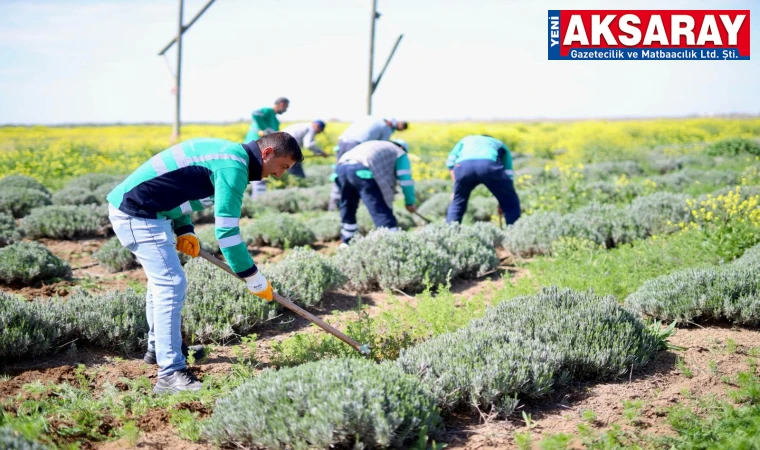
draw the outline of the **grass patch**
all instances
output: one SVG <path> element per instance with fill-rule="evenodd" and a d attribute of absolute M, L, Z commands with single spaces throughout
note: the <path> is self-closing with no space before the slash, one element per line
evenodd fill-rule
<path fill-rule="evenodd" d="M 533 261 L 522 264 L 530 270 L 531 275 L 520 279 L 513 283 L 506 283 L 504 289 L 507 297 L 537 293 L 542 286 L 554 285 L 579 290 L 594 289 L 599 295 L 613 295 L 621 300 L 638 289 L 645 281 L 674 271 L 686 266 L 690 267 L 717 264 L 724 260 L 717 253 L 717 244 L 707 239 L 705 235 L 699 228 L 683 232 L 647 240 L 639 240 L 631 244 L 607 250 L 594 246 L 588 246 L 584 248 L 572 248 L 552 256 L 536 257 Z M 738 251 L 732 256 L 738 256 L 742 253 Z"/>

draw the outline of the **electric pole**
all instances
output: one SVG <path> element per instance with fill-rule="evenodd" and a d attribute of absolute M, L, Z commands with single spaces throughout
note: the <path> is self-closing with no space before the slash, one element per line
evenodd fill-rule
<path fill-rule="evenodd" d="M 176 78 L 176 101 L 175 118 L 173 130 L 173 139 L 177 141 L 179 140 L 180 132 L 180 120 L 181 98 L 181 73 L 182 51 L 182 35 L 184 31 L 183 20 L 184 0 L 179 0 L 179 8 L 178 29 L 177 38 L 176 36 L 177 48 Z"/>
<path fill-rule="evenodd" d="M 368 86 L 367 101 L 367 115 L 371 115 L 372 111 L 372 97 L 374 90 L 374 55 L 375 33 L 375 27 L 378 16 L 376 10 L 377 4 L 377 0 L 372 0 L 371 17 L 370 38 L 369 61 Z"/>
<path fill-rule="evenodd" d="M 180 118 L 181 96 L 181 73 L 182 51 L 182 36 L 201 16 L 216 0 L 209 0 L 204 6 L 185 27 L 183 24 L 184 0 L 179 0 L 179 8 L 178 29 L 177 36 L 164 47 L 157 55 L 162 56 L 176 43 L 178 49 L 177 54 L 176 73 L 174 74 L 175 80 L 176 97 L 175 100 L 175 116 L 173 130 L 173 139 L 178 140 L 180 135 L 181 122 Z"/>
<path fill-rule="evenodd" d="M 376 79 L 373 78 L 374 72 L 374 62 L 375 32 L 376 20 L 380 18 L 381 14 L 377 12 L 377 0 L 372 0 L 371 22 L 370 33 L 369 68 L 368 80 L 367 103 L 367 114 L 371 116 L 372 110 L 372 97 L 380 82 L 380 81 L 397 49 L 400 42 L 403 37 L 403 34 L 399 35 L 392 50 L 385 63 L 380 73 Z"/>

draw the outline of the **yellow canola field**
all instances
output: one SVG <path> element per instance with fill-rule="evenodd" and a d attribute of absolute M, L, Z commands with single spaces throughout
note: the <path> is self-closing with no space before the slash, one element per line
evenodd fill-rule
<path fill-rule="evenodd" d="M 760 119 L 694 118 L 684 119 L 554 122 L 502 122 L 412 123 L 409 130 L 394 134 L 410 143 L 415 179 L 446 178 L 445 157 L 458 140 L 469 134 L 487 134 L 504 141 L 512 152 L 530 154 L 566 165 L 611 160 L 635 159 L 642 149 L 657 149 L 666 154 L 681 154 L 697 149 L 701 143 L 734 137 L 753 138 L 760 136 Z M 31 127 L 0 127 L 0 173 L 29 175 L 52 187 L 59 187 L 61 182 L 75 176 L 95 172 L 129 173 L 154 154 L 170 146 L 171 127 L 167 125 L 125 125 L 121 126 Z M 224 125 L 184 125 L 181 138 L 212 137 L 238 141 L 242 140 L 248 128 L 247 122 Z M 319 137 L 320 142 L 329 152 L 347 123 L 329 123 L 325 134 Z M 333 160 L 308 159 L 307 164 L 325 164 Z"/>

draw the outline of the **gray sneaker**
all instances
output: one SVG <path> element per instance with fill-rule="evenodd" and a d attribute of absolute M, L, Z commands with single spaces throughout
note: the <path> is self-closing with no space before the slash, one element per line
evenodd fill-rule
<path fill-rule="evenodd" d="M 159 378 L 153 390 L 155 394 L 176 393 L 183 391 L 198 391 L 204 386 L 189 369 L 185 368 L 186 369 L 179 370 L 166 377 Z"/>

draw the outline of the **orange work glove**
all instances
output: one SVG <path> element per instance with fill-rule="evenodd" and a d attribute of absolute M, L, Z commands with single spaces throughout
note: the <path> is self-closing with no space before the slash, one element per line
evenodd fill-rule
<path fill-rule="evenodd" d="M 177 237 L 176 248 L 179 251 L 185 254 L 194 258 L 199 256 L 200 249 L 200 245 L 199 241 L 197 237 L 194 233 L 187 233 Z"/>
<path fill-rule="evenodd" d="M 253 294 L 264 300 L 269 301 L 273 301 L 273 290 L 270 282 L 258 271 L 255 274 L 245 279 L 249 291 Z"/>

